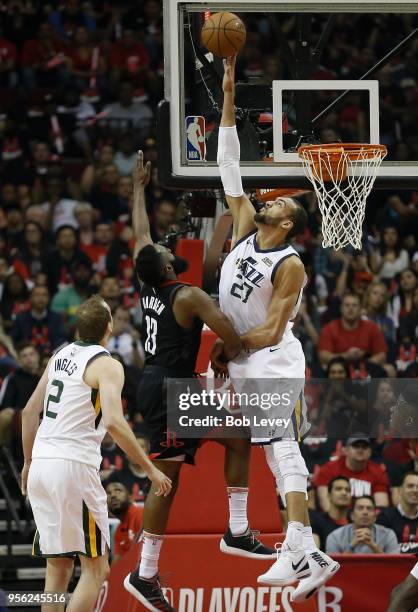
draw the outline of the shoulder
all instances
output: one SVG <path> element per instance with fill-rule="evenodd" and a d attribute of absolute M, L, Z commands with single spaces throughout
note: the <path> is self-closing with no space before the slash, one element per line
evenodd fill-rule
<path fill-rule="evenodd" d="M 382 474 L 386 475 L 386 466 L 383 464 L 377 463 L 373 461 L 369 461 L 367 467 L 367 471 L 368 471 L 373 474 L 375 474 L 381 476 Z"/>
<path fill-rule="evenodd" d="M 199 300 L 204 299 L 208 297 L 206 293 L 201 289 L 195 286 L 187 285 L 181 285 L 173 288 L 173 302 L 175 298 L 176 304 L 180 303 L 183 305 L 190 304 L 195 302 L 195 300 Z"/>

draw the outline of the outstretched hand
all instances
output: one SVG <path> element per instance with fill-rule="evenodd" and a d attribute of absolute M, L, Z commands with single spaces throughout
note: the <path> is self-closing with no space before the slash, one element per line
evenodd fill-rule
<path fill-rule="evenodd" d="M 132 175 L 134 187 L 140 187 L 144 188 L 147 187 L 150 181 L 151 173 L 151 163 L 149 160 L 144 167 L 143 158 L 143 154 L 142 150 L 139 150 L 135 164 L 133 170 Z"/>
<path fill-rule="evenodd" d="M 237 55 L 233 55 L 223 60 L 224 69 L 224 73 L 223 82 L 222 86 L 224 93 L 233 93 L 235 86 L 235 68 Z"/>

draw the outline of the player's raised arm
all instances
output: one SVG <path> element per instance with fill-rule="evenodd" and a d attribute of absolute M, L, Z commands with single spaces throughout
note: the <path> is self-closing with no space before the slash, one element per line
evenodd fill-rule
<path fill-rule="evenodd" d="M 106 356 L 97 358 L 88 368 L 85 377 L 88 384 L 97 383 L 100 396 L 100 401 L 103 417 L 103 424 L 116 443 L 128 456 L 133 462 L 139 464 L 157 488 L 157 494 L 167 496 L 171 489 L 171 480 L 155 467 L 138 443 L 123 414 L 121 399 L 121 394 L 124 381 L 124 374 L 122 365 L 114 359 Z"/>
<path fill-rule="evenodd" d="M 217 161 L 227 202 L 233 217 L 233 235 L 231 247 L 233 247 L 236 241 L 255 229 L 254 216 L 256 211 L 243 191 L 239 162 L 240 158 L 240 146 L 235 121 L 235 70 L 236 56 L 227 58 L 224 62 L 224 71 L 223 86 L 224 98 L 221 122 L 219 128 Z"/>
<path fill-rule="evenodd" d="M 144 167 L 143 158 L 143 153 L 140 149 L 132 174 L 133 182 L 133 199 L 132 222 L 135 239 L 134 258 L 138 254 L 139 250 L 145 246 L 153 243 L 151 238 L 149 221 L 146 209 L 145 193 L 145 189 L 149 183 L 151 172 L 151 162 L 148 161 Z"/>
<path fill-rule="evenodd" d="M 224 353 L 229 360 L 233 358 L 242 350 L 242 343 L 230 321 L 220 310 L 206 293 L 197 287 L 184 287 L 177 292 L 174 304 L 174 309 L 177 321 L 186 327 L 191 326 L 194 318 L 199 318 L 224 341 L 225 346 Z"/>
<path fill-rule="evenodd" d="M 296 304 L 305 281 L 305 272 L 303 264 L 297 256 L 292 256 L 283 262 L 278 269 L 274 279 L 274 288 L 270 304 L 267 313 L 266 321 L 262 324 L 254 328 L 240 337 L 247 349 L 259 349 L 278 344 L 281 340 L 287 324 L 291 316 L 292 311 Z"/>

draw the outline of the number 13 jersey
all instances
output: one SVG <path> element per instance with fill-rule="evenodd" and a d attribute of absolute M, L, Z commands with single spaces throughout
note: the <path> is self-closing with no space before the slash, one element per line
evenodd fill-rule
<path fill-rule="evenodd" d="M 58 458 L 72 460 L 91 465 L 98 469 L 100 468 L 101 458 L 100 446 L 106 431 L 103 424 L 99 393 L 97 389 L 93 389 L 84 382 L 83 377 L 87 366 L 96 358 L 110 353 L 100 345 L 74 342 L 57 352 L 49 363 L 47 384 L 44 402 L 43 418 L 36 435 L 32 454 L 32 458 Z"/>
<path fill-rule="evenodd" d="M 221 310 L 232 322 L 238 334 L 243 334 L 266 321 L 267 313 L 272 297 L 274 279 L 279 267 L 287 258 L 298 255 L 295 249 L 291 246 L 286 244 L 275 249 L 263 250 L 258 247 L 256 240 L 256 229 L 248 235 L 239 240 L 224 261 L 221 272 L 219 288 L 219 300 Z M 296 317 L 302 297 L 302 290 L 299 295 L 286 327 L 286 332 L 289 333 L 293 326 L 292 320 Z"/>

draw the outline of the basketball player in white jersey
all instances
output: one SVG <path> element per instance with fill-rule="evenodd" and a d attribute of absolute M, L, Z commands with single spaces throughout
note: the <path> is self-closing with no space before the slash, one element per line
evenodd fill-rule
<path fill-rule="evenodd" d="M 99 477 L 101 459 L 100 446 L 106 430 L 133 461 L 144 469 L 156 488 L 158 495 L 169 495 L 172 481 L 155 467 L 141 448 L 123 415 L 121 400 L 121 392 L 124 382 L 123 368 L 105 349 L 113 327 L 110 308 L 100 296 L 93 296 L 78 308 L 76 326 L 78 340 L 61 349 L 51 358 L 41 379 L 22 414 L 22 434 L 25 463 L 22 473 L 22 491 L 29 496 L 37 529 L 32 554 L 47 558 L 45 591 L 66 592 L 73 570 L 74 556 L 80 556 L 81 576 L 66 612 L 90 612 L 93 608 L 101 586 L 108 573 L 109 528 L 107 498 Z M 49 612 L 64 611 L 64 604 L 44 607 Z M 41 411 L 44 417 L 39 425 Z"/>
<path fill-rule="evenodd" d="M 223 84 L 224 102 L 218 142 L 218 163 L 227 202 L 233 217 L 233 236 L 231 250 L 222 267 L 219 291 L 220 308 L 233 323 L 246 348 L 246 353 L 228 362 L 228 370 L 234 386 L 251 383 L 262 392 L 268 383 L 258 379 L 277 380 L 276 392 L 290 382 L 294 393 L 289 426 L 284 431 L 272 432 L 268 439 L 257 440 L 264 444 L 267 462 L 275 478 L 288 515 L 288 529 L 281 553 L 271 568 L 257 579 L 259 583 L 274 585 L 285 585 L 300 581 L 292 596 L 294 602 L 305 601 L 339 569 L 339 564 L 318 550 L 313 539 L 307 510 L 307 470 L 298 442 L 308 429 L 303 392 L 305 372 L 305 360 L 301 345 L 292 332 L 293 321 L 298 311 L 306 278 L 304 267 L 294 248 L 287 241 L 306 228 L 307 216 L 302 206 L 292 198 L 281 198 L 268 202 L 258 214 L 243 191 L 239 166 L 240 148 L 235 122 L 234 101 L 234 78 L 235 57 L 226 59 Z M 218 340 L 212 352 L 214 367 L 222 370 L 222 343 Z"/>

